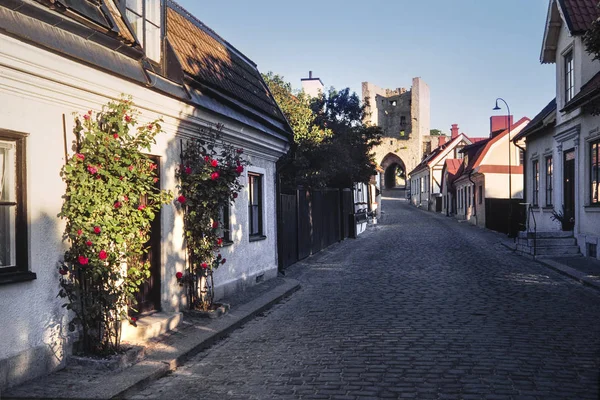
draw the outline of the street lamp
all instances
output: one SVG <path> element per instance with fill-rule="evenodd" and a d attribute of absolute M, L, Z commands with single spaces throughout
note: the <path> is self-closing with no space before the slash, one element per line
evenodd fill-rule
<path fill-rule="evenodd" d="M 510 115 L 510 109 L 506 101 L 501 98 L 497 98 L 493 110 L 501 110 L 498 104 L 498 101 L 502 101 L 507 109 L 507 118 L 508 140 L 508 178 L 509 206 L 509 216 L 508 223 L 509 221 L 508 231 L 508 235 L 512 237 L 512 203 L 511 170 L 511 161 L 510 130 L 511 126 Z"/>

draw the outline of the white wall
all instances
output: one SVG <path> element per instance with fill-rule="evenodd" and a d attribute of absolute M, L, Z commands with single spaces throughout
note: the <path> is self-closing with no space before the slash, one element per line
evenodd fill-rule
<path fill-rule="evenodd" d="M 59 288 L 56 264 L 62 257 L 65 247 L 61 239 L 65 223 L 56 217 L 60 210 L 65 187 L 59 175 L 60 170 L 65 161 L 63 136 L 66 131 L 70 148 L 72 138 L 72 113 L 99 109 L 111 99 L 119 98 L 121 93 L 131 94 L 136 107 L 142 114 L 140 121 L 148 121 L 160 116 L 164 117 L 163 129 L 150 153 L 161 157 L 161 187 L 177 194 L 175 170 L 179 163 L 179 143 L 181 138 L 191 137 L 208 124 L 225 123 L 224 138 L 244 149 L 253 169 L 264 173 L 265 202 L 264 217 L 265 240 L 250 243 L 248 239 L 247 207 L 248 197 L 244 190 L 232 210 L 234 244 L 221 252 L 229 261 L 215 273 L 216 295 L 221 295 L 244 284 L 252 284 L 257 275 L 264 274 L 266 279 L 277 274 L 275 190 L 275 161 L 286 149 L 286 143 L 266 136 L 257 130 L 229 119 L 206 113 L 196 108 L 148 89 L 4 36 L 0 37 L 0 129 L 27 133 L 27 193 L 30 271 L 37 273 L 37 279 L 29 282 L 3 285 L 0 291 L 0 387 L 17 383 L 52 369 L 63 361 L 66 316 L 56 295 Z M 184 270 L 186 257 L 183 242 L 182 212 L 174 203 L 162 208 L 162 306 L 165 311 L 175 311 L 185 307 L 184 289 L 176 283 L 175 272 Z M 63 129 L 63 116 L 67 117 L 67 128 Z"/>

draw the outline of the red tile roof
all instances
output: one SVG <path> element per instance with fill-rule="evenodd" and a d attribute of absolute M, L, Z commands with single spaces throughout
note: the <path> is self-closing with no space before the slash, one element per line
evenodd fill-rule
<path fill-rule="evenodd" d="M 596 20 L 600 15 L 600 10 L 597 6 L 599 1 L 595 0 L 559 0 L 569 29 L 571 33 L 582 33 L 590 29 L 592 22 Z"/>
<path fill-rule="evenodd" d="M 445 162 L 448 173 L 453 175 L 457 172 L 461 165 L 462 161 L 463 160 L 457 159 L 446 159 Z"/>
<path fill-rule="evenodd" d="M 197 82 L 224 95 L 229 96 L 264 114 L 281 122 L 286 123 L 284 118 L 255 65 L 250 60 L 242 57 L 238 51 L 234 49 L 211 30 L 174 2 L 169 2 L 167 9 L 167 37 L 179 59 L 185 72 Z"/>

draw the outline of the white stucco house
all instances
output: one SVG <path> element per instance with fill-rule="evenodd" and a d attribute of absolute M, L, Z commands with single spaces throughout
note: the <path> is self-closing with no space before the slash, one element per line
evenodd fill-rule
<path fill-rule="evenodd" d="M 508 223 L 511 212 L 515 218 L 518 211 L 515 203 L 511 211 L 508 202 L 516 203 L 523 198 L 523 166 L 521 162 L 520 149 L 513 141 L 509 141 L 509 136 L 517 135 L 529 124 L 529 118 L 525 117 L 513 124 L 511 119 L 510 129 L 491 130 L 490 137 L 465 147 L 462 151 L 463 155 L 462 164 L 451 181 L 456 199 L 456 210 L 455 217 L 461 220 L 467 220 L 475 225 L 508 233 Z"/>
<path fill-rule="evenodd" d="M 472 140 L 463 133 L 458 133 L 459 129 L 457 124 L 453 124 L 451 128 L 451 134 L 450 141 L 441 144 L 425 157 L 413 170 L 409 172 L 410 190 L 410 200 L 412 204 L 418 207 L 437 212 L 442 212 L 443 207 L 442 186 L 442 174 L 443 168 L 447 159 L 457 159 L 462 157 L 461 149 L 468 145 L 472 144 Z"/>
<path fill-rule="evenodd" d="M 109 0 L 95 1 L 54 1 L 51 8 L 47 1 L 13 0 L 0 3 L 0 144 L 2 158 L 3 189 L 0 262 L 0 390 L 51 371 L 63 365 L 70 350 L 70 338 L 66 328 L 69 319 L 57 295 L 59 286 L 56 266 L 66 249 L 63 240 L 64 222 L 58 218 L 65 186 L 58 173 L 71 152 L 73 112 L 99 111 L 108 101 L 120 98 L 122 93 L 130 94 L 143 122 L 163 117 L 163 129 L 150 153 L 159 167 L 161 188 L 177 193 L 175 171 L 179 163 L 181 141 L 198 136 L 201 130 L 224 124 L 223 139 L 242 149 L 250 164 L 242 177 L 246 188 L 229 211 L 230 241 L 222 252 L 229 262 L 215 273 L 216 296 L 221 297 L 228 292 L 277 275 L 276 212 L 276 162 L 288 149 L 292 136 L 291 129 L 269 92 L 253 62 L 174 2 Z M 177 284 L 175 273 L 184 270 L 186 261 L 181 210 L 172 204 L 163 207 L 152 236 L 157 239 L 153 247 L 152 283 L 148 289 L 144 310 L 174 321 L 186 304 L 184 289 Z"/>
<path fill-rule="evenodd" d="M 526 167 L 526 202 L 532 205 L 538 232 L 554 232 L 562 230 L 561 224 L 551 219 L 552 211 L 562 212 L 571 224 L 563 228 L 571 230 L 582 254 L 598 259 L 597 247 L 600 240 L 600 197 L 598 187 L 600 180 L 600 118 L 597 111 L 600 92 L 600 62 L 587 53 L 583 41 L 583 36 L 600 14 L 596 0 L 550 0 L 549 3 L 540 59 L 541 63 L 552 63 L 556 65 L 556 97 L 539 113 L 534 122 L 518 138 L 527 142 Z"/>

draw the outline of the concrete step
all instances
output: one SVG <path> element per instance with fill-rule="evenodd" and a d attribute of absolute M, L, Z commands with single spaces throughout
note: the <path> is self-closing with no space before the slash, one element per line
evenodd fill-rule
<path fill-rule="evenodd" d="M 565 237 L 563 238 L 544 238 L 528 239 L 518 238 L 518 243 L 523 245 L 534 246 L 534 242 L 537 247 L 548 247 L 555 246 L 559 247 L 564 246 L 573 246 L 577 244 L 576 239 L 572 237 Z"/>
<path fill-rule="evenodd" d="M 182 312 L 174 313 L 159 312 L 146 316 L 144 316 L 137 321 L 135 326 L 127 322 L 123 323 L 121 335 L 122 335 L 122 341 L 130 343 L 137 343 L 142 342 L 165 333 L 176 328 L 181 323 L 183 316 Z"/>
<path fill-rule="evenodd" d="M 536 238 L 569 238 L 573 237 L 573 231 L 550 231 L 548 232 L 536 232 L 535 235 Z M 534 238 L 534 232 L 519 231 L 519 238 Z"/>
<path fill-rule="evenodd" d="M 569 256 L 580 255 L 580 250 L 578 246 L 570 246 L 548 247 L 539 247 L 539 245 L 536 249 L 536 255 L 545 256 L 563 256 L 561 255 Z"/>

